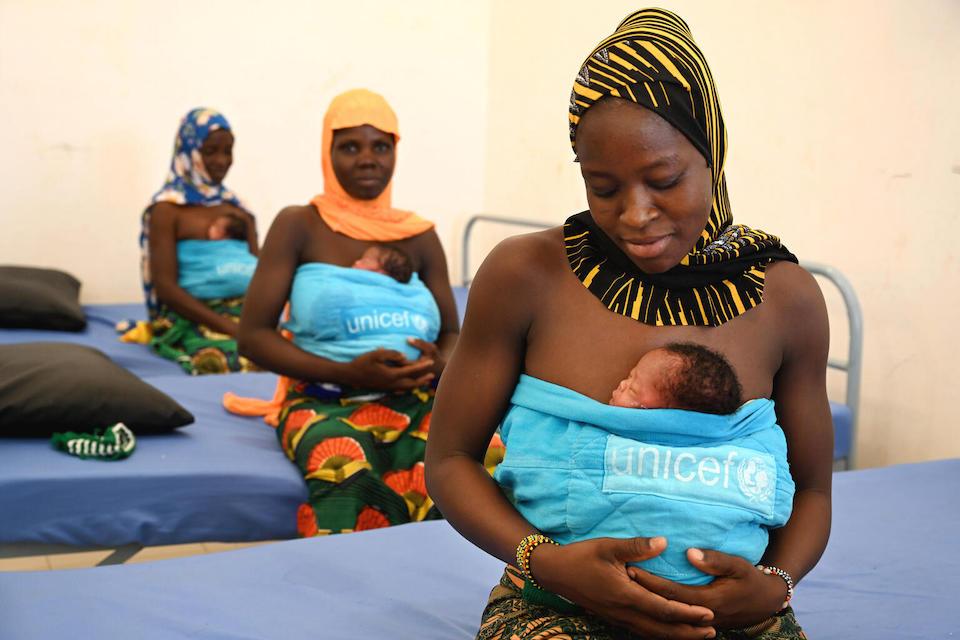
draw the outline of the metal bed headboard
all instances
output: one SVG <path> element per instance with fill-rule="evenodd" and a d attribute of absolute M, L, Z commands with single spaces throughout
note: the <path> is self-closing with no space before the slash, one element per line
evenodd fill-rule
<path fill-rule="evenodd" d="M 468 287 L 472 279 L 470 268 L 469 249 L 469 242 L 474 226 L 479 222 L 490 222 L 541 230 L 550 228 L 558 225 L 553 225 L 539 221 L 527 220 L 480 214 L 470 217 L 464 229 L 461 245 L 461 278 L 463 287 Z"/>
<path fill-rule="evenodd" d="M 849 280 L 836 268 L 823 264 L 811 262 L 802 262 L 801 266 L 811 273 L 827 279 L 841 294 L 847 312 L 849 340 L 846 359 L 836 358 L 828 358 L 828 368 L 844 371 L 846 375 L 846 383 L 844 403 L 848 406 L 851 412 L 851 439 L 850 450 L 845 460 L 847 469 L 854 468 L 857 430 L 858 426 L 862 369 L 863 345 L 863 319 L 861 307 L 855 292 Z"/>
<path fill-rule="evenodd" d="M 829 358 L 828 367 L 846 372 L 846 382 L 844 402 L 850 409 L 852 422 L 850 451 L 845 461 L 847 468 L 854 468 L 854 455 L 859 413 L 863 347 L 863 319 L 860 304 L 853 288 L 848 279 L 836 268 L 826 265 L 810 262 L 804 262 L 800 264 L 813 275 L 818 275 L 830 281 L 839 291 L 845 304 L 849 328 L 849 344 L 846 359 Z M 475 225 L 481 222 L 491 222 L 501 224 L 542 230 L 555 226 L 544 222 L 480 214 L 472 216 L 465 226 L 461 246 L 461 271 L 462 285 L 468 288 L 472 279 L 470 268 L 469 242 Z"/>

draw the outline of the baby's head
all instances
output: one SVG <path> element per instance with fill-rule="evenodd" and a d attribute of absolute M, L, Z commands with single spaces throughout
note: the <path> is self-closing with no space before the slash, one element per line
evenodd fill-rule
<path fill-rule="evenodd" d="M 371 271 L 387 275 L 402 283 L 407 283 L 411 279 L 413 272 L 412 260 L 405 252 L 395 247 L 384 245 L 374 245 L 367 248 L 358 260 L 352 266 L 356 268 Z"/>
<path fill-rule="evenodd" d="M 732 413 L 740 407 L 742 392 L 740 384 L 732 367 L 722 355 L 705 347 L 689 343 L 673 343 L 647 352 L 613 393 L 610 404 L 617 406 L 633 408 L 671 408 L 723 415 Z"/>
<path fill-rule="evenodd" d="M 246 240 L 247 236 L 247 225 L 245 220 L 239 215 L 232 213 L 225 213 L 215 218 L 208 229 L 207 235 L 209 240 L 220 240 L 229 239 Z"/>

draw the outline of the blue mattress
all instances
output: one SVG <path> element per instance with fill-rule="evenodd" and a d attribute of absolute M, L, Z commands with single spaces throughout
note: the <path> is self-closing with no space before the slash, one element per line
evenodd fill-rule
<path fill-rule="evenodd" d="M 68 636 L 85 637 L 190 638 L 194 639 L 315 637 L 448 639 L 473 637 L 485 599 L 503 566 L 462 539 L 444 522 L 430 522 L 348 535 L 292 541 L 224 553 L 143 564 L 56 572 L 0 573 L 0 635 L 24 640 Z M 881 640 L 948 638 L 956 634 L 953 610 L 960 557 L 955 553 L 960 514 L 954 499 L 960 487 L 960 459 L 838 474 L 835 478 L 833 531 L 829 547 L 817 568 L 800 584 L 794 603 L 800 620 L 810 637 L 820 640 L 862 638 Z"/>
<path fill-rule="evenodd" d="M 112 462 L 78 459 L 52 449 L 46 440 L 0 440 L 0 543 L 31 542 L 89 546 L 117 546 L 125 544 L 161 545 L 203 541 L 250 541 L 295 538 L 296 508 L 306 497 L 305 485 L 294 465 L 281 453 L 274 431 L 260 419 L 235 416 L 226 412 L 219 403 L 224 392 L 232 391 L 242 395 L 270 398 L 277 378 L 267 373 L 193 377 L 178 374 L 147 378 L 148 382 L 176 399 L 195 416 L 197 422 L 171 434 L 139 437 L 135 453 L 127 460 Z"/>
<path fill-rule="evenodd" d="M 141 377 L 161 375 L 185 375 L 182 369 L 175 363 L 157 356 L 144 345 L 119 342 L 114 326 L 117 322 L 128 319 L 143 320 L 146 316 L 144 304 L 89 305 L 83 308 L 87 316 L 87 328 L 80 332 L 70 332 L 24 329 L 0 329 L 0 344 L 12 344 L 30 342 L 67 342 L 93 347 L 103 352 L 119 365 Z"/>
<path fill-rule="evenodd" d="M 456 306 L 458 311 L 459 319 L 461 325 L 463 324 L 468 296 L 468 288 L 461 286 L 454 286 L 452 289 Z"/>

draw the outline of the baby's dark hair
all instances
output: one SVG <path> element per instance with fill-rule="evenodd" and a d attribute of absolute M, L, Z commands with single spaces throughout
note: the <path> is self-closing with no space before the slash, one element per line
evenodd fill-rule
<path fill-rule="evenodd" d="M 247 240 L 247 223 L 242 217 L 234 213 L 226 213 L 219 217 L 226 217 L 229 221 L 225 229 L 226 238 L 241 240 Z"/>
<path fill-rule="evenodd" d="M 406 283 L 410 281 L 413 273 L 413 263 L 411 257 L 403 250 L 395 246 L 385 245 L 378 245 L 383 255 L 382 262 L 383 270 L 390 276 L 399 282 Z"/>
<path fill-rule="evenodd" d="M 678 357 L 680 366 L 671 370 L 664 382 L 665 391 L 671 396 L 678 408 L 705 413 L 724 415 L 735 412 L 742 404 L 742 389 L 735 372 L 725 357 L 719 353 L 703 346 L 691 343 L 671 343 L 663 347 L 666 351 Z"/>

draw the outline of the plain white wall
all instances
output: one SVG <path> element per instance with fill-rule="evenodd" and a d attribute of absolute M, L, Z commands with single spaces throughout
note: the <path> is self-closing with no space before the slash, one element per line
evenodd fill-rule
<path fill-rule="evenodd" d="M 272 3 L 173 0 L 155 4 L 118 0 L 0 0 L 0 263 L 61 267 L 83 280 L 83 302 L 140 301 L 137 242 L 141 212 L 166 175 L 179 118 L 192 107 L 202 105 L 219 109 L 231 120 L 237 138 L 234 165 L 225 181 L 256 212 L 261 239 L 279 207 L 305 202 L 322 189 L 319 152 L 322 117 L 334 94 L 361 85 L 383 93 L 399 115 L 401 134 L 393 203 L 435 220 L 442 240 L 452 246 L 455 219 L 482 208 L 486 126 L 489 5 L 467 1 L 421 0 L 401 3 L 361 0 L 344 3 L 288 0 Z"/>
<path fill-rule="evenodd" d="M 865 360 L 859 463 L 868 466 L 960 455 L 955 406 L 960 349 L 956 336 L 960 319 L 960 173 L 960 4 L 954 0 L 738 1 L 664 1 L 657 3 L 683 15 L 711 63 L 729 132 L 728 180 L 734 219 L 778 234 L 801 259 L 832 264 L 846 274 L 855 286 L 865 313 Z M 584 57 L 637 5 L 611 0 L 596 0 L 588 11 L 564 12 L 547 0 L 493 0 L 486 208 L 491 213 L 556 222 L 585 207 L 582 182 L 567 139 L 566 109 L 573 78 Z M 846 326 L 836 296 L 827 291 L 835 332 L 835 354 L 845 348 Z M 831 375 L 831 390 L 841 381 Z"/>

